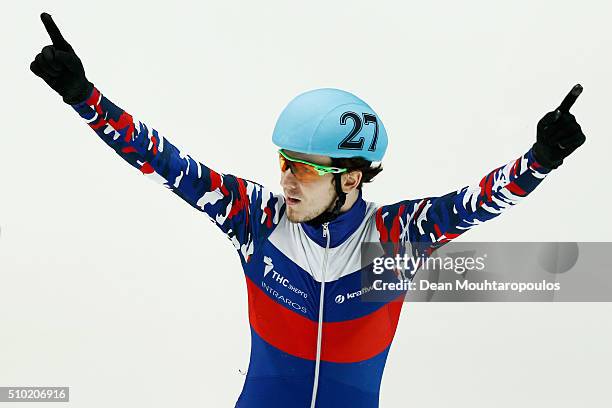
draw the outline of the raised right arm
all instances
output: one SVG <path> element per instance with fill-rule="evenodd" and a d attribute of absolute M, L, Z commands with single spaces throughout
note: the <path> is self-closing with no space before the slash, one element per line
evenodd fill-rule
<path fill-rule="evenodd" d="M 87 99 L 72 106 L 100 138 L 120 156 L 131 165 L 162 184 L 195 208 L 206 213 L 215 224 L 225 232 L 246 262 L 255 249 L 256 244 L 267 235 L 278 222 L 284 202 L 284 198 L 273 194 L 258 183 L 228 174 L 218 173 L 199 162 L 171 143 L 156 130 L 137 120 L 109 100 L 95 86 Z"/>
<path fill-rule="evenodd" d="M 64 38 L 54 21 L 48 13 L 41 13 L 41 19 L 53 43 L 44 47 L 30 64 L 31 71 L 42 79 L 61 96 L 64 102 L 71 105 L 104 142 L 126 161 L 150 177 L 160 182 L 195 208 L 206 213 L 210 218 L 228 237 L 238 251 L 243 261 L 248 262 L 258 243 L 265 239 L 277 223 L 284 208 L 284 197 L 273 194 L 255 182 L 216 172 L 197 161 L 163 137 L 154 129 L 139 121 L 135 121 L 131 115 L 108 100 L 86 77 L 82 63 L 72 47 Z"/>
<path fill-rule="evenodd" d="M 283 197 L 275 195 L 257 183 L 228 174 L 218 173 L 197 161 L 184 151 L 173 144 L 156 130 L 139 121 L 109 100 L 94 86 L 87 100 L 71 105 L 97 135 L 123 159 L 146 175 L 162 184 L 195 208 L 206 213 L 210 218 L 228 236 L 246 262 L 258 243 L 266 236 L 278 222 L 284 202 Z"/>

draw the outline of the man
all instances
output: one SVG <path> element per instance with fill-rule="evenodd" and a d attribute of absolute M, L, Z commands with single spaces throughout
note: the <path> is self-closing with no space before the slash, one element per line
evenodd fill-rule
<path fill-rule="evenodd" d="M 556 110 L 545 115 L 537 125 L 537 141 L 525 154 L 485 175 L 478 183 L 441 196 L 401 201 L 385 206 L 363 200 L 361 187 L 382 170 L 380 164 L 387 146 L 387 132 L 372 108 L 353 94 L 335 89 L 318 89 L 296 96 L 282 112 L 274 130 L 273 141 L 279 148 L 283 194 L 274 194 L 256 182 L 214 171 L 177 148 L 164 137 L 108 100 L 86 77 L 82 64 L 49 15 L 40 15 L 53 43 L 43 48 L 29 68 L 59 94 L 118 155 L 145 174 L 155 178 L 195 208 L 206 213 L 232 241 L 241 260 L 247 284 L 252 347 L 248 373 L 237 407 L 377 407 L 382 373 L 399 318 L 404 292 L 391 293 L 385 301 L 363 302 L 360 274 L 372 265 L 361 266 L 360 246 L 364 241 L 398 245 L 425 244 L 428 253 L 509 208 L 533 191 L 541 181 L 586 139 L 569 109 L 582 89 L 577 85 Z"/>

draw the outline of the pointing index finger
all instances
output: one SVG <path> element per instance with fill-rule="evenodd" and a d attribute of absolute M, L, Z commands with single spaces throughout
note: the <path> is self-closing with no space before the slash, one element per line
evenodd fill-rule
<path fill-rule="evenodd" d="M 583 90 L 583 88 L 580 84 L 576 84 L 572 89 L 565 97 L 557 109 L 559 112 L 569 113 L 570 108 L 571 108 Z"/>
<path fill-rule="evenodd" d="M 49 14 L 45 12 L 43 12 L 40 17 L 51 39 L 53 44 L 57 49 L 66 51 L 70 51 L 70 46 L 66 40 L 63 37 L 59 29 Z"/>

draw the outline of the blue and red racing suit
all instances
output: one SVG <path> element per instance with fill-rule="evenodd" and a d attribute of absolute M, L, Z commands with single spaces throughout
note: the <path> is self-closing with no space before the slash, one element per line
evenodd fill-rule
<path fill-rule="evenodd" d="M 359 300 L 362 291 L 360 249 L 361 242 L 399 243 L 419 242 L 436 248 L 457 237 L 474 226 L 495 217 L 518 202 L 536 188 L 551 170 L 535 161 L 531 149 L 516 159 L 489 172 L 476 184 L 467 186 L 442 196 L 408 200 L 386 205 L 365 201 L 361 194 L 354 205 L 336 219 L 319 227 L 289 222 L 285 215 L 285 199 L 257 183 L 232 175 L 215 172 L 172 144 L 167 139 L 114 104 L 94 88 L 88 99 L 72 106 L 103 141 L 125 160 L 144 174 L 154 178 L 195 208 L 207 214 L 232 242 L 240 258 L 246 280 L 251 338 L 251 351 L 248 372 L 236 407 L 377 407 L 382 374 L 401 311 L 404 292 L 381 302 L 363 302 Z"/>

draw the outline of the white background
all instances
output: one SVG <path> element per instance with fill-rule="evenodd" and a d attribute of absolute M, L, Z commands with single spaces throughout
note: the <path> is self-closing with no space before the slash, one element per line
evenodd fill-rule
<path fill-rule="evenodd" d="M 234 406 L 248 365 L 249 339 L 245 283 L 235 249 L 207 218 L 164 188 L 150 181 L 115 155 L 45 83 L 29 71 L 29 63 L 49 40 L 38 14 L 49 11 L 84 63 L 88 77 L 112 101 L 215 170 L 253 179 L 279 192 L 279 173 L 271 134 L 276 118 L 289 99 L 310 88 L 331 87 L 346 89 L 365 99 L 381 116 L 391 139 L 383 173 L 363 191 L 366 200 L 384 203 L 446 193 L 479 181 L 487 172 L 522 155 L 535 140 L 535 123 L 556 106 L 576 82 L 585 87 L 573 110 L 588 140 L 516 208 L 460 237 L 468 241 L 608 241 L 611 228 L 609 170 L 604 167 L 612 148 L 609 132 L 611 7 L 607 1 L 428 1 L 283 1 L 153 2 L 108 1 L 10 2 L 3 8 L 1 77 L 3 81 L 0 217 L 0 386 L 71 386 L 71 407 Z M 419 304 L 405 305 L 383 379 L 380 407 L 537 407 L 609 406 L 609 368 L 612 363 L 610 303 L 474 304 Z"/>

